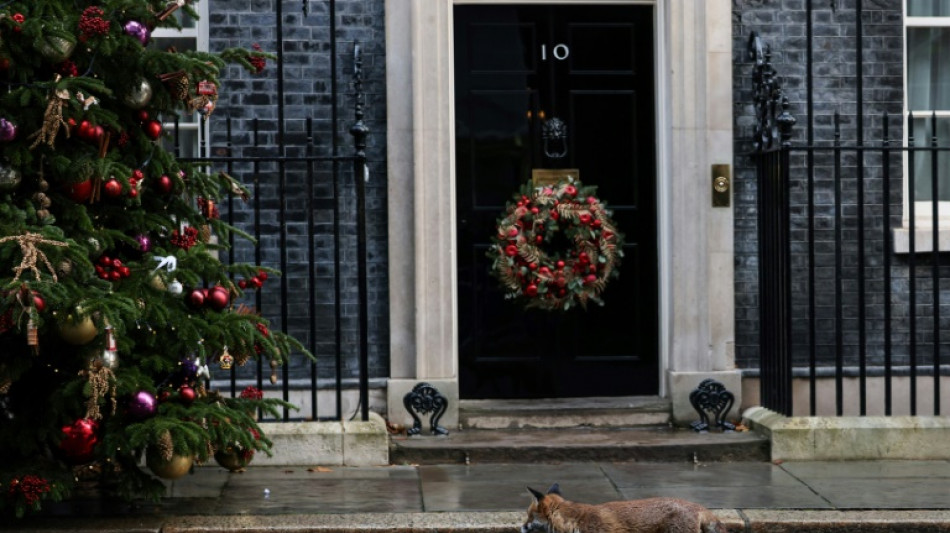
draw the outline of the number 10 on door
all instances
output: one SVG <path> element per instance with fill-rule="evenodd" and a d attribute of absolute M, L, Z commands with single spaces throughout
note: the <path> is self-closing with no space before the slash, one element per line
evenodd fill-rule
<path fill-rule="evenodd" d="M 562 61 L 568 58 L 570 50 L 567 44 L 560 43 L 553 46 L 553 47 L 550 51 L 552 57 L 556 60 Z M 541 44 L 541 57 L 542 61 L 547 61 L 549 52 L 547 44 Z"/>

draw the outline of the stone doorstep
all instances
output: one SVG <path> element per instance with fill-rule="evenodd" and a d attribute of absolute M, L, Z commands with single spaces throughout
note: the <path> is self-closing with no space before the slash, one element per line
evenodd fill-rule
<path fill-rule="evenodd" d="M 369 421 L 301 422 L 266 422 L 260 424 L 264 432 L 273 442 L 273 456 L 269 457 L 265 454 L 256 454 L 254 464 L 273 466 L 384 466 L 389 464 L 389 437 L 384 420 L 376 412 L 371 412 Z"/>
<path fill-rule="evenodd" d="M 275 532 L 350 533 L 356 531 L 384 531 L 392 533 L 433 533 L 448 531 L 455 533 L 509 533 L 516 530 L 524 520 L 524 512 L 383 513 L 324 514 L 318 515 L 251 515 L 166 517 L 71 520 L 51 520 L 22 529 L 22 533 L 58 532 L 67 531 L 83 533 L 203 533 L 216 532 L 271 533 Z M 950 529 L 950 510 L 873 511 L 735 509 L 713 510 L 731 533 L 749 533 L 765 531 L 772 533 L 790 533 L 807 531 L 860 533 L 945 531 Z"/>
<path fill-rule="evenodd" d="M 950 439 L 950 417 L 916 416 L 816 417 L 787 417 L 763 407 L 751 407 L 742 414 L 749 428 L 771 439 L 771 460 L 950 460 L 950 448 L 946 444 Z"/>
<path fill-rule="evenodd" d="M 466 429 L 570 428 L 583 427 L 631 427 L 669 424 L 671 404 L 668 400 L 654 396 L 639 397 L 601 397 L 535 400 L 460 400 L 459 405 L 459 425 Z"/>

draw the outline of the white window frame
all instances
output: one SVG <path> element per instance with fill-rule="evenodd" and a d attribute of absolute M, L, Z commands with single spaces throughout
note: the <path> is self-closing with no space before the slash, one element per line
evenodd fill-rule
<path fill-rule="evenodd" d="M 151 34 L 152 41 L 189 39 L 194 41 L 196 50 L 205 52 L 209 51 L 209 4 L 211 0 L 201 0 L 191 5 L 199 14 L 199 19 L 194 22 L 194 27 L 184 27 L 180 30 L 173 28 L 156 28 Z M 203 119 L 195 112 L 191 121 L 179 121 L 178 127 L 180 132 L 195 132 L 193 152 L 200 157 L 210 155 L 200 153 L 200 146 L 210 146 L 203 140 L 210 139 L 209 121 Z M 169 121 L 169 117 L 164 117 L 163 127 L 166 132 L 174 132 L 174 121 Z M 178 11 L 172 16 L 180 16 L 189 17 L 183 11 Z"/>
<path fill-rule="evenodd" d="M 930 252 L 933 248 L 932 238 L 934 225 L 938 228 L 939 247 L 940 251 L 950 251 L 950 201 L 938 201 L 938 217 L 936 222 L 933 218 L 933 201 L 915 201 L 914 231 L 915 239 L 915 252 Z M 907 147 L 908 133 L 909 113 L 913 111 L 915 118 L 925 118 L 929 120 L 935 110 L 913 110 L 909 104 L 908 77 L 909 63 L 907 37 L 909 28 L 932 27 L 941 27 L 950 28 L 950 16 L 942 17 L 934 17 L 908 16 L 907 0 L 902 0 L 903 40 L 903 145 Z M 909 242 L 911 225 L 909 215 L 909 188 L 913 179 L 909 171 L 909 152 L 904 152 L 903 158 L 902 215 L 902 225 L 894 230 L 894 248 L 896 253 L 909 253 Z M 950 110 L 935 111 L 937 118 L 950 118 Z"/>

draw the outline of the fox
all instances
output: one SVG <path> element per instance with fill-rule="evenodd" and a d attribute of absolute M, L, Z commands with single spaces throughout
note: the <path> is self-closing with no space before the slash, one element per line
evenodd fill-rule
<path fill-rule="evenodd" d="M 654 498 L 612 502 L 596 505 L 577 503 L 565 500 L 561 494 L 559 485 L 555 482 L 545 494 L 527 487 L 534 499 L 528 509 L 528 515 L 520 533 L 729 533 L 710 510 L 696 503 L 674 498 Z"/>

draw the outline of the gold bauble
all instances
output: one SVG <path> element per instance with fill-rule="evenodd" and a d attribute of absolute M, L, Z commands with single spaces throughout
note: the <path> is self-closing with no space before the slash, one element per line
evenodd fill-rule
<path fill-rule="evenodd" d="M 83 345 L 89 343 L 98 335 L 98 331 L 91 317 L 87 316 L 78 319 L 71 314 L 58 323 L 60 336 L 67 342 L 74 345 Z"/>
<path fill-rule="evenodd" d="M 150 286 L 155 289 L 162 292 L 166 291 L 167 287 L 161 275 L 157 273 L 152 276 L 149 282 Z"/>
<path fill-rule="evenodd" d="M 69 58 L 75 49 L 76 43 L 61 37 L 49 36 L 39 41 L 38 50 L 43 57 L 53 63 L 60 63 Z"/>
<path fill-rule="evenodd" d="M 242 471 L 250 462 L 252 456 L 246 460 L 241 458 L 241 454 L 233 447 L 229 447 L 225 450 L 219 451 L 214 454 L 215 461 L 222 467 L 232 472 Z"/>
<path fill-rule="evenodd" d="M 161 478 L 171 480 L 177 479 L 189 473 L 194 461 L 194 457 L 175 454 L 170 460 L 165 460 L 157 453 L 146 453 L 146 464 L 153 474 Z"/>

